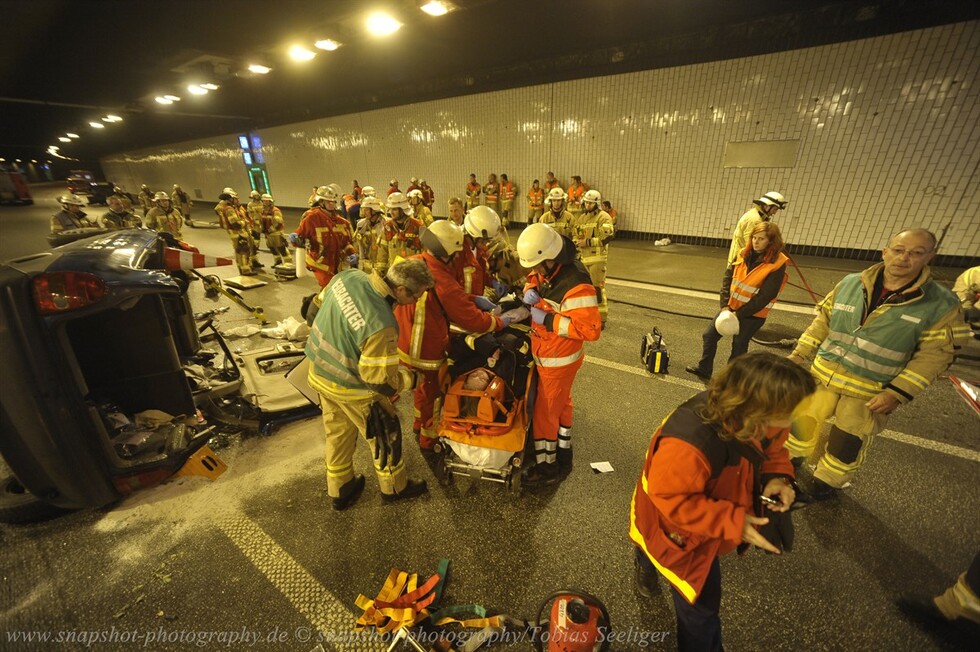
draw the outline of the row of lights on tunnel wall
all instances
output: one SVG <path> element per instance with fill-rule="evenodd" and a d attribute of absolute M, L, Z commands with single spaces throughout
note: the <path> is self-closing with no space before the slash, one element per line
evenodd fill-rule
<path fill-rule="evenodd" d="M 365 18 L 365 28 L 370 35 L 377 37 L 391 36 L 404 25 L 388 13 L 378 11 L 370 14 Z M 420 10 L 431 16 L 442 16 L 456 9 L 456 5 L 444 0 L 431 0 L 419 6 Z M 289 56 L 293 61 L 304 62 L 312 60 L 316 56 L 316 52 L 300 44 L 293 44 L 289 50 Z M 189 84 L 186 89 L 191 95 L 200 96 L 219 89 L 219 85 L 209 82 Z M 324 51 L 334 51 L 340 48 L 343 44 L 333 39 L 320 39 L 313 44 L 315 48 Z M 89 122 L 90 127 L 97 130 L 104 129 L 106 123 L 111 124 L 123 121 L 120 116 L 110 114 L 103 117 L 100 122 Z M 171 105 L 182 100 L 179 95 L 167 94 L 154 97 L 156 102 L 162 105 Z M 268 74 L 273 68 L 257 63 L 251 63 L 247 68 L 249 72 L 259 75 Z M 74 160 L 59 153 L 60 145 L 50 145 L 47 154 L 66 160 Z M 57 139 L 63 143 L 69 143 L 79 138 L 79 133 L 67 132 Z"/>

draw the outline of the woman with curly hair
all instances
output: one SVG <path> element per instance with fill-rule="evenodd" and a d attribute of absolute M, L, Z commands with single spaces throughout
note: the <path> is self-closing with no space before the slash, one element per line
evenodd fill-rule
<path fill-rule="evenodd" d="M 787 359 L 765 352 L 754 352 L 738 357 L 710 381 L 707 389 L 676 408 L 654 433 L 632 501 L 630 537 L 636 547 L 638 590 L 651 597 L 662 574 L 670 584 L 678 625 L 678 644 L 680 650 L 721 650 L 720 602 L 721 594 L 720 556 L 753 545 L 776 554 L 792 546 L 792 531 L 788 511 L 796 499 L 794 469 L 783 446 L 788 436 L 792 410 L 816 389 L 810 373 Z"/>

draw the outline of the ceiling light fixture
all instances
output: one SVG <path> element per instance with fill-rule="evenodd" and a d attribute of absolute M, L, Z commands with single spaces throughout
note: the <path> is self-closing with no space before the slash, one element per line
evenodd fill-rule
<path fill-rule="evenodd" d="M 57 139 L 61 142 L 67 143 L 71 142 L 71 139 L 66 137 L 60 137 Z"/>
<path fill-rule="evenodd" d="M 187 90 L 194 95 L 203 95 L 209 93 L 208 89 L 206 89 L 199 85 L 192 84 L 187 86 Z"/>
<path fill-rule="evenodd" d="M 102 123 L 92 121 L 94 122 L 89 122 L 89 124 L 92 128 L 99 129 L 104 129 L 105 127 Z"/>
<path fill-rule="evenodd" d="M 32 159 L 31 162 L 33 164 L 35 164 L 39 162 L 35 159 Z"/>
<path fill-rule="evenodd" d="M 323 39 L 315 42 L 315 47 L 322 50 L 329 51 L 334 51 L 338 49 L 342 44 L 332 39 Z"/>
<path fill-rule="evenodd" d="M 120 122 L 123 120 L 120 116 L 109 114 L 102 118 L 102 120 L 108 122 L 113 123 Z"/>
<path fill-rule="evenodd" d="M 250 64 L 247 69 L 251 72 L 257 74 L 266 74 L 270 72 L 271 68 L 263 65 L 255 64 Z"/>
<path fill-rule="evenodd" d="M 163 96 L 164 98 L 169 100 L 173 102 L 176 102 L 181 100 L 182 99 L 178 96 L 168 94 Z"/>
<path fill-rule="evenodd" d="M 289 55 L 294 61 L 303 62 L 311 60 L 316 56 L 315 53 L 300 45 L 293 45 L 289 50 Z"/>
<path fill-rule="evenodd" d="M 159 103 L 164 105 L 168 105 L 173 103 L 173 101 L 163 96 L 156 96 L 155 101 Z"/>
<path fill-rule="evenodd" d="M 201 86 L 199 87 L 210 91 L 219 89 L 219 85 L 212 83 L 204 83 L 199 85 Z"/>
<path fill-rule="evenodd" d="M 390 35 L 399 30 L 403 25 L 390 15 L 383 12 L 376 12 L 371 14 L 367 17 L 366 26 L 368 31 L 371 35 L 381 37 Z"/>
<path fill-rule="evenodd" d="M 66 132 L 65 136 L 69 137 L 67 138 L 76 139 L 80 137 L 78 134 L 71 132 Z"/>
<path fill-rule="evenodd" d="M 420 9 L 431 16 L 442 16 L 457 8 L 453 3 L 439 0 L 432 0 L 420 6 Z"/>

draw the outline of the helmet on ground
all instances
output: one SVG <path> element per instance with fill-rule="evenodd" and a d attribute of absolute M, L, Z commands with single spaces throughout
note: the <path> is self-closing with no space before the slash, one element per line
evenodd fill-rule
<path fill-rule="evenodd" d="M 377 197 L 373 196 L 367 196 L 361 203 L 361 208 L 362 212 L 365 208 L 369 208 L 376 212 L 381 212 L 381 202 Z"/>
<path fill-rule="evenodd" d="M 716 318 L 714 322 L 715 328 L 718 333 L 723 336 L 733 336 L 739 333 L 740 327 L 738 318 L 733 311 L 723 310 Z"/>
<path fill-rule="evenodd" d="M 361 190 L 361 194 L 363 197 L 376 196 L 376 189 L 372 186 L 364 186 Z"/>
<path fill-rule="evenodd" d="M 259 198 L 262 194 L 255 190 L 250 191 L 250 197 L 253 198 Z"/>
<path fill-rule="evenodd" d="M 153 201 L 161 201 L 163 200 L 170 201 L 170 197 L 165 191 L 159 191 L 154 194 Z"/>
<path fill-rule="evenodd" d="M 563 248 L 562 238 L 551 226 L 541 223 L 536 223 L 527 227 L 518 238 L 517 251 L 521 265 L 526 268 L 531 268 L 547 260 L 553 260 L 559 256 Z"/>
<path fill-rule="evenodd" d="M 416 188 L 408 192 L 407 195 L 410 200 L 414 198 L 420 201 L 424 198 L 421 190 Z"/>
<path fill-rule="evenodd" d="M 783 209 L 788 202 L 787 202 L 782 194 L 772 191 L 766 193 L 755 202 L 755 203 L 768 206 L 776 206 L 780 209 Z"/>
<path fill-rule="evenodd" d="M 71 205 L 84 206 L 85 202 L 78 196 L 73 194 L 63 195 L 64 196 L 59 197 L 59 203 L 66 205 Z"/>
<path fill-rule="evenodd" d="M 600 204 L 601 200 L 601 194 L 597 190 L 591 189 L 585 192 L 582 199 L 583 203 L 589 203 Z"/>
<path fill-rule="evenodd" d="M 263 201 L 267 201 L 274 202 L 274 197 L 270 194 L 262 194 L 261 196 L 261 200 Z"/>
<path fill-rule="evenodd" d="M 338 201 L 339 194 L 335 189 L 330 186 L 319 186 L 315 192 L 316 201 L 324 200 L 334 202 Z"/>
<path fill-rule="evenodd" d="M 414 213 L 406 195 L 400 192 L 395 192 L 388 196 L 387 203 L 388 208 L 400 208 L 405 214 L 410 215 Z"/>
<path fill-rule="evenodd" d="M 563 201 L 566 199 L 566 195 L 564 191 L 559 187 L 555 187 L 550 190 L 547 196 L 545 201 L 550 205 L 554 201 Z"/>
<path fill-rule="evenodd" d="M 463 242 L 463 230 L 450 220 L 439 220 L 432 223 L 429 227 L 422 231 L 420 238 L 423 246 L 429 251 L 438 257 L 447 257 L 462 250 Z"/>
<path fill-rule="evenodd" d="M 496 236 L 501 226 L 501 221 L 497 213 L 491 208 L 484 205 L 473 207 L 465 216 L 463 226 L 466 232 L 473 238 L 492 238 Z"/>

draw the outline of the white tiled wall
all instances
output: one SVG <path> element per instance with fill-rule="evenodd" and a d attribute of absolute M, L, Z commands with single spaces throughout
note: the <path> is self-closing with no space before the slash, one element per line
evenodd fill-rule
<path fill-rule="evenodd" d="M 484 182 L 489 171 L 506 172 L 522 193 L 518 218 L 525 214 L 523 192 L 551 169 L 566 186 L 575 173 L 616 205 L 623 230 L 726 238 L 738 216 L 764 191 L 780 190 L 791 202 L 777 218 L 789 243 L 878 250 L 895 230 L 914 225 L 946 232 L 943 253 L 954 255 L 980 255 L 980 78 L 980 20 L 869 39 L 761 56 L 543 85 L 396 107 L 260 130 L 272 189 L 281 205 L 303 206 L 312 185 L 337 181 L 346 190 L 354 178 L 383 192 L 392 176 L 405 188 L 411 176 L 425 177 L 436 193 L 436 214 L 445 214 L 445 199 L 462 194 L 470 171 Z M 103 166 L 110 179 L 121 168 L 133 183 L 175 180 L 214 194 L 225 185 L 246 185 L 234 135 L 106 159 Z M 794 168 L 723 168 L 726 142 L 761 140 L 800 140 L 800 155 Z M 181 180 L 196 173 L 196 184 Z M 191 159 L 208 156 L 203 165 Z"/>

